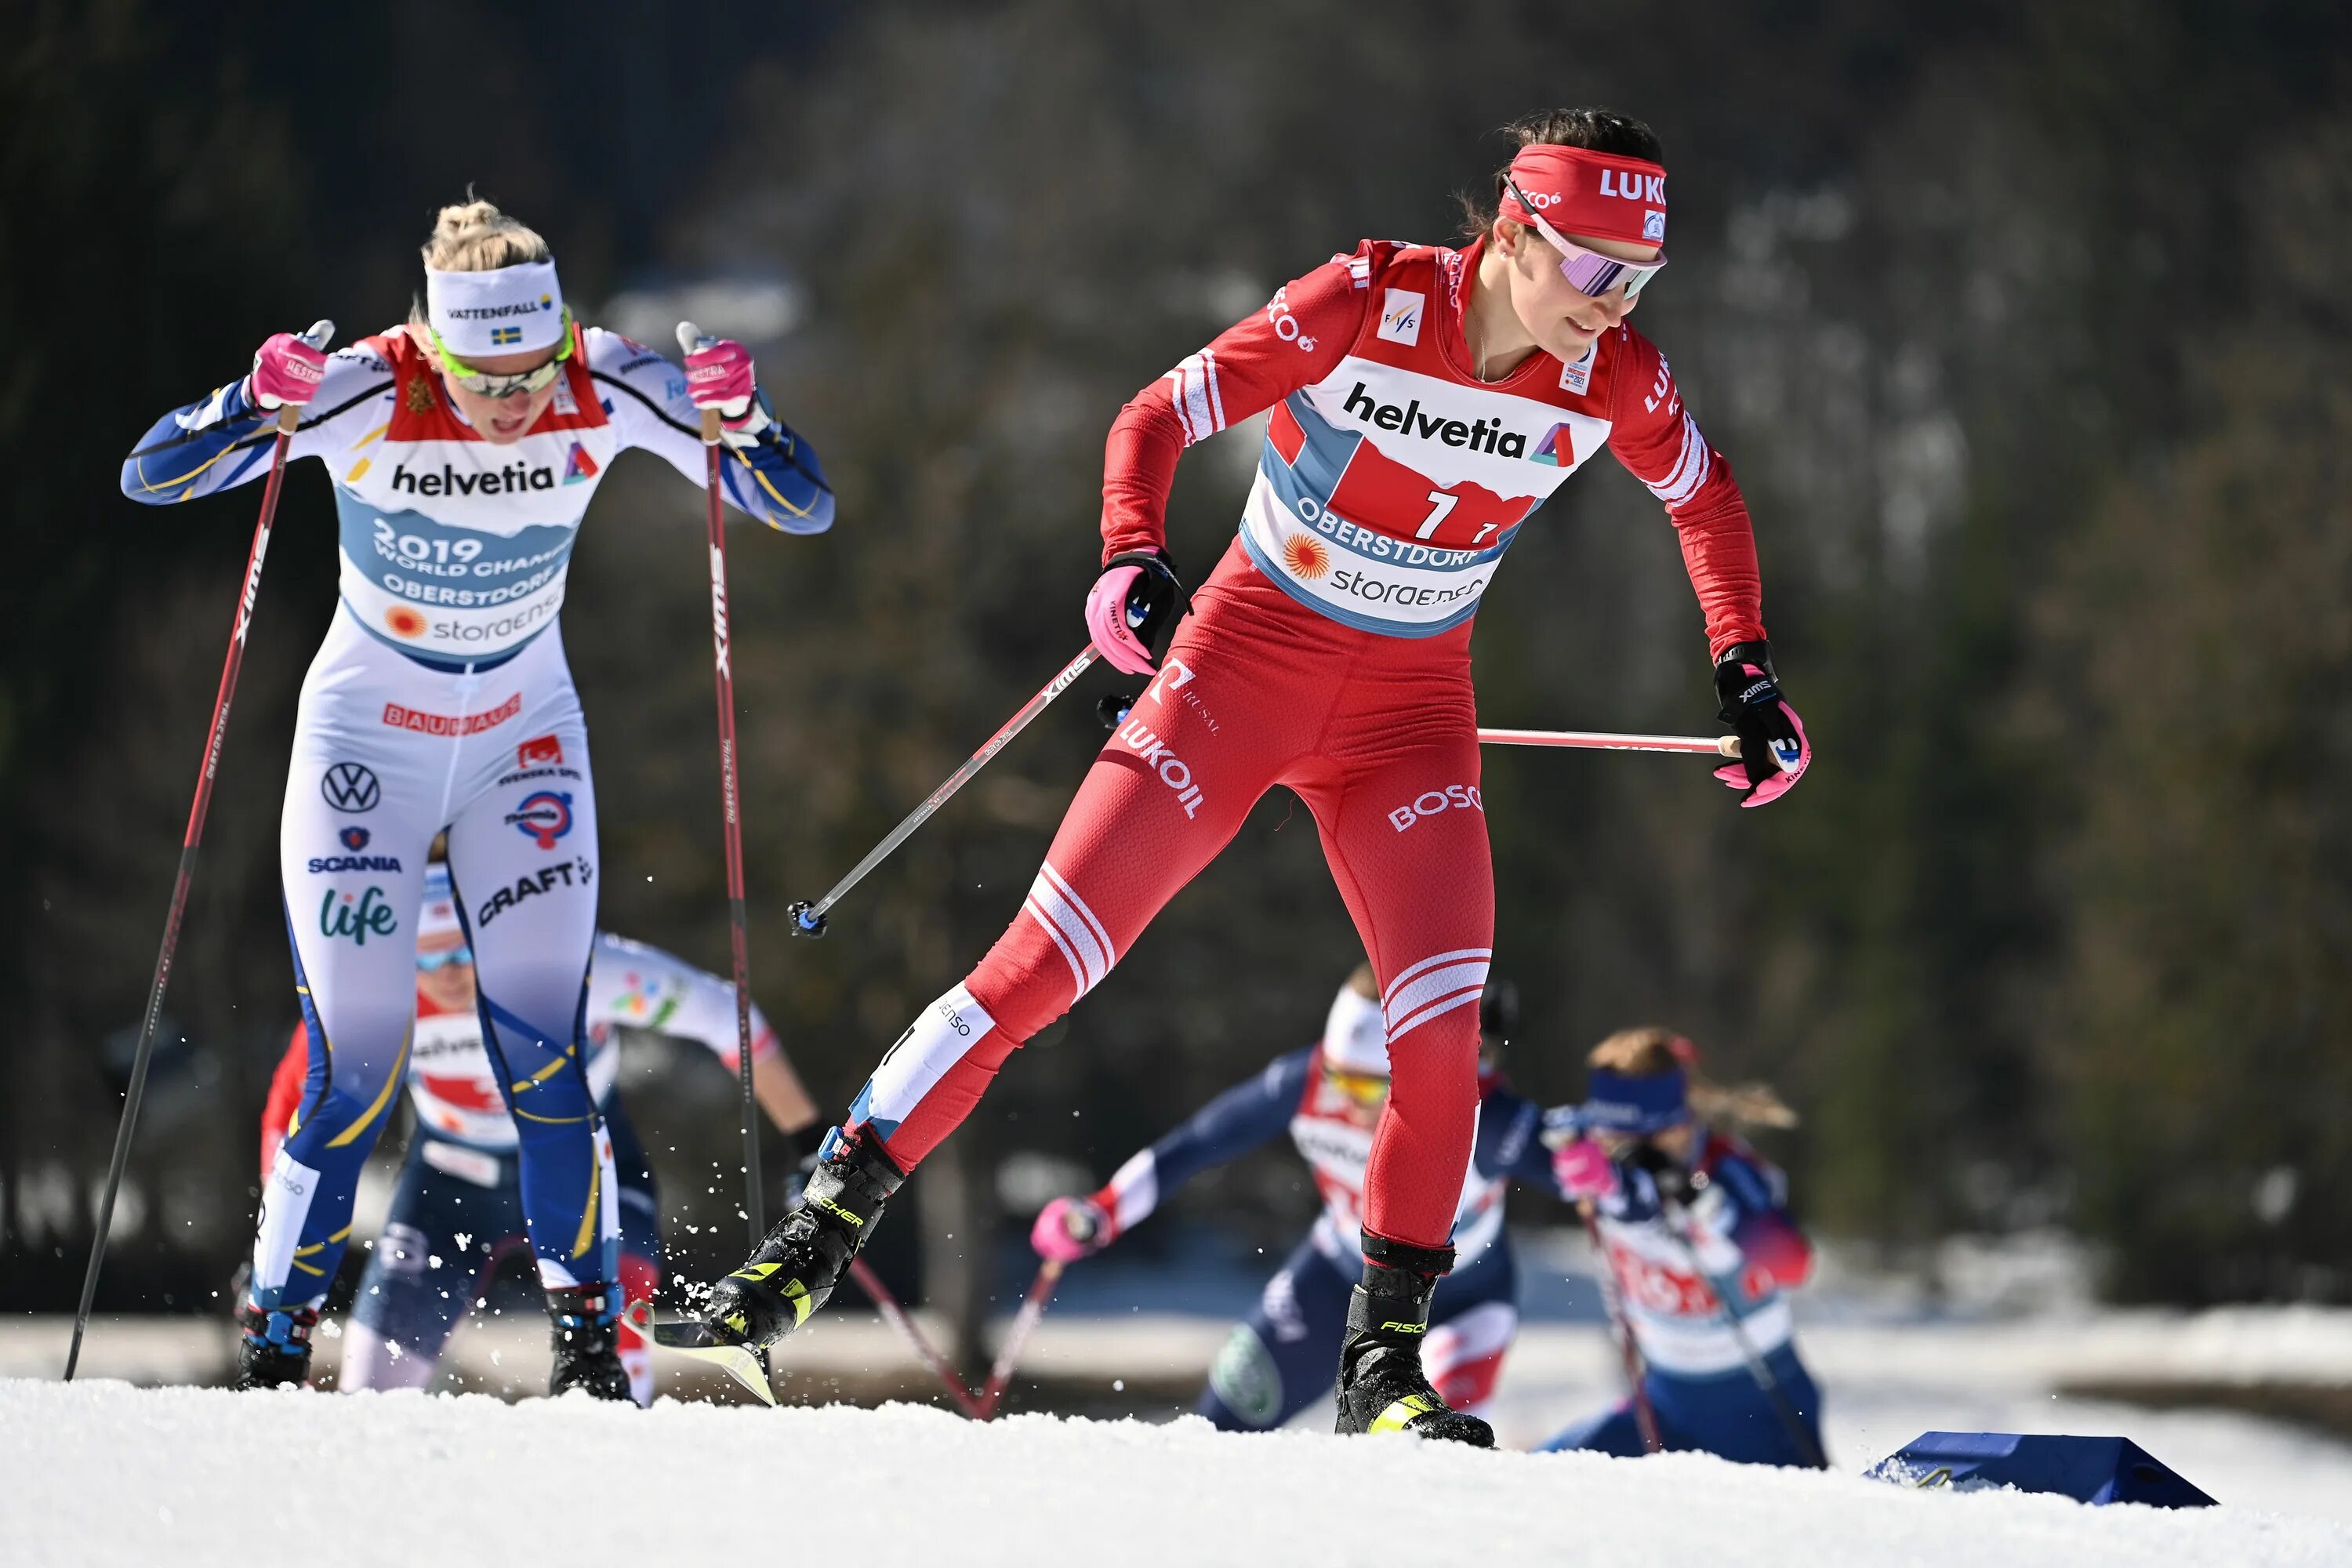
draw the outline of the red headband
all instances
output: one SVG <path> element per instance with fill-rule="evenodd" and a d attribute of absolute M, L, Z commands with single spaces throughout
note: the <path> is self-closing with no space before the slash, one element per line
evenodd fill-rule
<path fill-rule="evenodd" d="M 1665 222 L 1665 170 L 1662 164 L 1641 159 L 1549 143 L 1524 146 L 1511 163 L 1509 179 L 1535 205 L 1549 226 L 1566 236 L 1580 235 L 1635 244 L 1664 245 Z M 1534 217 L 1507 187 L 1499 201 L 1499 216 L 1530 225 Z"/>

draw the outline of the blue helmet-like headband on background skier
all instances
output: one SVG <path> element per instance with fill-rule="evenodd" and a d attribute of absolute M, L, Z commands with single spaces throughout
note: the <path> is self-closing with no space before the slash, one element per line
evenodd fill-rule
<path fill-rule="evenodd" d="M 470 963 L 474 961 L 457 910 L 453 883 L 446 862 L 432 862 L 426 871 L 418 923 L 418 968 L 432 969 L 452 962 Z M 443 939 L 453 934 L 460 939 L 454 947 L 441 945 L 437 940 L 428 948 L 426 939 Z"/>
<path fill-rule="evenodd" d="M 1680 1068 L 1663 1075 L 1630 1076 L 1604 1068 L 1593 1068 L 1588 1074 L 1588 1098 L 1579 1109 L 1580 1119 L 1586 1129 L 1643 1137 L 1678 1126 L 1689 1119 L 1686 1073 Z"/>

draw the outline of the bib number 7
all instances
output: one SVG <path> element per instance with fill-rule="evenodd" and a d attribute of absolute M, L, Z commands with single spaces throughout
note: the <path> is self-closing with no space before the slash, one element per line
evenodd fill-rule
<path fill-rule="evenodd" d="M 1427 498 L 1433 508 L 1416 531 L 1414 536 L 1417 541 L 1426 541 L 1432 538 L 1441 524 L 1458 504 L 1460 498 L 1446 491 L 1433 489 L 1428 492 Z"/>

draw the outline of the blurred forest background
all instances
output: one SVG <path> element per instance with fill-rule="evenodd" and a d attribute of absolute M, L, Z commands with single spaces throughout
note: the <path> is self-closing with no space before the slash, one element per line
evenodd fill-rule
<path fill-rule="evenodd" d="M 1527 998 L 1508 1068 L 1539 1098 L 1574 1097 L 1582 1049 L 1616 1026 L 1671 1021 L 1700 1040 L 1717 1074 L 1773 1079 L 1807 1119 L 1771 1144 L 1813 1225 L 1901 1258 L 1949 1236 L 2064 1228 L 2089 1242 L 2115 1300 L 2352 1299 L 2352 11 L 2282 0 L 1779 0 L 1570 7 L 1528 0 L 1137 7 L 1065 0 L 757 7 L 583 0 L 312 8 L 26 0 L 0 11 L 0 434 L 14 567 L 0 583 L 0 1305 L 71 1310 L 259 490 L 162 512 L 120 499 L 115 465 L 156 415 L 239 373 L 262 336 L 331 315 L 346 341 L 403 317 L 432 210 L 473 184 L 547 234 L 592 321 L 717 279 L 796 308 L 703 324 L 751 338 L 779 410 L 818 446 L 841 497 L 837 529 L 814 542 L 740 531 L 732 563 L 757 994 L 825 1105 L 837 1110 L 897 1031 L 1002 930 L 1094 747 L 1092 677 L 842 908 L 824 944 L 788 942 L 783 905 L 821 891 L 1080 644 L 1105 429 L 1122 401 L 1288 279 L 1366 236 L 1442 239 L 1508 150 L 1496 127 L 1542 106 L 1606 102 L 1653 122 L 1673 169 L 1676 261 L 1641 313 L 1752 502 L 1778 663 L 1819 752 L 1802 790 L 1747 814 L 1695 763 L 1654 757 L 1495 752 L 1485 778 L 1502 895 L 1497 964 Z M 1062 1173 L 1094 1181 L 1223 1086 L 1312 1037 L 1357 948 L 1306 816 L 1277 793 L 1096 994 L 1028 1048 L 920 1184 L 926 1232 L 985 1236 Z M 101 1305 L 189 1310 L 220 1288 L 249 1234 L 256 1111 L 293 1012 L 273 853 L 295 691 L 334 601 L 329 488 L 307 467 L 290 477 Z M 699 493 L 634 458 L 602 494 L 574 565 L 567 640 L 597 742 L 608 927 L 726 967 Z M 1489 723 L 1710 730 L 1706 647 L 1668 523 L 1629 476 L 1595 464 L 1528 529 L 1482 615 L 1475 659 Z M 1238 429 L 1192 457 L 1177 481 L 1173 549 L 1196 579 L 1230 535 L 1257 435 Z M 1271 1241 L 1313 1198 L 1273 1159 L 1211 1182 L 1193 1210 Z M 717 1075 L 649 1143 L 728 1153 L 732 1113 Z M 732 1203 L 702 1205 L 732 1260 Z"/>

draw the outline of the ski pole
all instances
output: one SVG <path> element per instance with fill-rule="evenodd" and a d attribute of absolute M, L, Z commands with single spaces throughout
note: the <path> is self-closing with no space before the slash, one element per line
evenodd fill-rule
<path fill-rule="evenodd" d="M 1480 744 L 1706 754 L 1737 760 L 1742 754 L 1737 735 L 1708 737 L 1573 731 L 1543 731 L 1481 727 L 1475 733 Z M 1097 710 L 1106 728 L 1115 730 L 1127 719 L 1136 698 L 1115 694 L 1104 699 Z"/>
<path fill-rule="evenodd" d="M 1718 1317 L 1731 1333 L 1751 1377 L 1774 1411 L 1788 1436 L 1810 1468 L 1825 1470 L 1830 1468 L 1825 1455 L 1780 1382 L 1748 1336 L 1739 1314 L 1732 1305 L 1736 1282 L 1731 1289 L 1706 1269 L 1684 1225 L 1675 1216 L 1678 1205 L 1662 1205 L 1661 1216 L 1666 1229 L 1678 1244 L 1693 1273 L 1710 1296 Z"/>
<path fill-rule="evenodd" d="M 848 1272 L 879 1311 L 912 1346 L 928 1367 L 936 1375 L 964 1415 L 975 1420 L 985 1419 L 978 1401 L 942 1354 L 926 1338 L 907 1310 L 861 1256 L 851 1260 Z"/>
<path fill-rule="evenodd" d="M 1573 731 L 1542 731 L 1481 728 L 1475 734 L 1480 744 L 1695 753 L 1738 759 L 1741 755 L 1739 741 L 1736 734 L 1715 737 L 1662 735 Z"/>
<path fill-rule="evenodd" d="M 1097 654 L 1089 643 L 994 733 L 976 752 L 956 770 L 819 900 L 794 902 L 788 910 L 793 934 L 817 939 L 826 932 L 826 912 L 934 814 L 1066 689 L 1096 660 Z"/>
<path fill-rule="evenodd" d="M 992 1419 L 1007 1389 L 1024 1345 L 1042 1318 L 1065 1266 L 1060 1260 L 1048 1258 L 1042 1263 L 999 1350 L 986 1384 L 979 1396 L 980 1420 Z"/>
<path fill-rule="evenodd" d="M 707 456 L 706 480 L 709 570 L 724 842 L 738 1035 L 741 1122 L 747 1195 L 745 1210 L 754 1250 L 765 1236 L 763 1186 L 755 1108 L 748 967 L 748 930 L 730 634 L 721 472 L 721 416 L 715 407 L 700 411 L 700 434 Z M 682 351 L 688 355 L 716 342 L 690 321 L 680 321 L 676 331 Z"/>
<path fill-rule="evenodd" d="M 64 1381 L 73 1380 L 100 1276 L 120 1184 L 123 1173 L 151 1061 L 153 1044 L 223 748 L 229 714 L 257 600 L 259 582 L 274 523 L 291 439 L 299 425 L 300 406 L 284 404 L 278 412 L 273 453 L 239 596 L 161 943 L 110 1162 L 64 1371 Z M 314 349 L 323 349 L 334 333 L 333 322 L 321 318 L 301 338 Z"/>
<path fill-rule="evenodd" d="M 1605 1308 L 1620 1346 L 1623 1369 L 1639 1433 L 1646 1453 L 1660 1453 L 1664 1448 L 1656 1416 L 1647 1391 L 1645 1367 L 1626 1311 L 1613 1266 L 1600 1230 L 1592 1203 L 1587 1199 L 1577 1205 L 1593 1251 Z"/>

